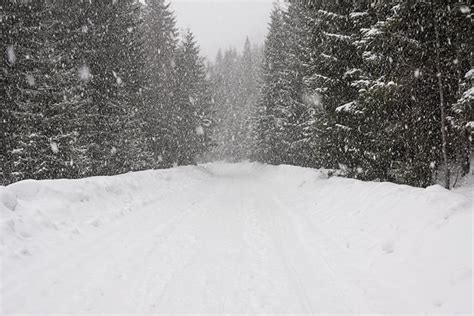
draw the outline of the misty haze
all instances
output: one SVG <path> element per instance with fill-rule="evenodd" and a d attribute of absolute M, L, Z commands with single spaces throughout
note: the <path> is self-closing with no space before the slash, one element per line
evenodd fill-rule
<path fill-rule="evenodd" d="M 0 314 L 245 314 L 394 313 L 471 315 L 473 311 L 473 226 L 474 176 L 473 169 L 474 92 L 473 17 L 471 1 L 335 0 L 1 0 L 0 19 L 2 44 L 0 130 Z"/>

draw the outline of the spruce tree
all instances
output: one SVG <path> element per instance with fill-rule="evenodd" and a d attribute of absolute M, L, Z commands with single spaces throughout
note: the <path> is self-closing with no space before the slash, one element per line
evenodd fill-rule
<path fill-rule="evenodd" d="M 379 3 L 373 12 L 378 18 L 370 27 L 361 29 L 362 37 L 358 43 L 360 54 L 364 58 L 365 78 L 354 83 L 359 87 L 358 101 L 351 111 L 357 119 L 352 121 L 352 126 L 358 126 L 360 136 L 358 141 L 351 140 L 351 144 L 356 147 L 366 177 L 370 179 L 376 178 L 422 186 L 431 185 L 435 180 L 440 166 L 448 163 L 448 170 L 468 157 L 465 149 L 460 153 L 456 153 L 456 148 L 465 148 L 467 143 L 465 128 L 456 129 L 452 127 L 453 107 L 459 94 L 460 73 L 469 68 L 469 59 L 466 53 L 467 39 L 458 39 L 468 25 L 466 17 L 462 17 L 462 2 L 454 1 L 442 5 L 434 2 L 414 3 Z M 434 52 L 436 58 L 431 58 Z"/>
<path fill-rule="evenodd" d="M 322 103 L 322 96 L 312 84 L 311 76 L 316 72 L 314 66 L 318 63 L 321 51 L 320 30 L 316 13 L 320 6 L 319 2 L 290 2 L 285 15 L 285 21 L 289 32 L 287 48 L 287 65 L 290 76 L 287 83 L 291 88 L 291 102 L 292 106 L 288 109 L 290 114 L 290 121 L 286 133 L 290 136 L 288 145 L 291 149 L 292 155 L 291 163 L 304 166 L 321 167 L 325 165 L 326 159 L 322 159 L 321 155 L 323 151 L 322 142 L 323 136 L 320 131 L 326 128 L 325 113 Z"/>
<path fill-rule="evenodd" d="M 262 71 L 262 79 L 263 81 L 261 93 L 258 128 L 259 140 L 257 144 L 258 150 L 257 156 L 264 162 L 275 164 L 289 163 L 288 147 L 285 141 L 287 137 L 285 130 L 287 124 L 286 120 L 289 116 L 285 112 L 287 97 L 287 90 L 288 84 L 285 79 L 285 73 L 287 69 L 286 59 L 287 41 L 284 18 L 282 10 L 276 5 L 272 12 L 269 27 L 269 32 L 266 38 Z"/>
<path fill-rule="evenodd" d="M 177 50 L 175 66 L 175 85 L 172 114 L 171 118 L 173 125 L 172 134 L 175 146 L 172 149 L 172 153 L 173 161 L 178 165 L 195 164 L 200 156 L 209 150 L 211 144 L 210 135 L 210 130 L 212 123 L 210 118 L 211 96 L 208 81 L 207 83 L 204 61 L 199 55 L 199 49 L 191 32 L 187 31 L 183 36 L 183 39 Z"/>
<path fill-rule="evenodd" d="M 5 7 L 7 20 L 5 21 L 6 49 L 2 78 L 5 89 L 4 107 L 2 109 L 3 124 L 5 124 L 5 154 L 1 154 L 7 182 L 28 178 L 42 179 L 46 178 L 73 177 L 78 174 L 74 165 L 76 134 L 70 122 L 80 102 L 76 97 L 77 90 L 73 82 L 74 74 L 67 66 L 68 57 L 63 49 L 61 40 L 65 37 L 61 32 L 63 25 L 68 25 L 68 21 L 56 21 L 54 14 L 54 7 L 51 3 L 40 1 L 28 4 L 8 1 Z"/>
<path fill-rule="evenodd" d="M 213 97 L 213 114 L 216 125 L 212 132 L 215 145 L 209 156 L 218 160 L 239 161 L 248 159 L 252 156 L 255 145 L 255 134 L 257 118 L 258 83 L 261 59 L 260 48 L 252 46 L 247 37 L 241 54 L 234 49 L 229 49 L 223 54 L 219 50 L 215 62 L 209 70 Z"/>
<path fill-rule="evenodd" d="M 176 145 L 173 136 L 172 108 L 174 73 L 174 61 L 177 45 L 177 33 L 175 19 L 168 4 L 163 0 L 148 0 L 144 9 L 143 40 L 145 57 L 144 68 L 144 85 L 143 89 L 144 109 L 142 117 L 145 121 L 145 133 L 148 147 L 153 157 L 153 167 L 171 167 L 174 162 L 173 152 Z"/>
<path fill-rule="evenodd" d="M 319 143 L 317 149 L 320 156 L 319 161 L 324 161 L 324 167 L 331 168 L 344 167 L 347 163 L 348 152 L 345 141 L 349 128 L 338 120 L 337 109 L 354 101 L 357 95 L 357 91 L 351 84 L 352 78 L 360 72 L 357 61 L 353 41 L 354 30 L 351 22 L 350 15 L 353 6 L 352 1 L 322 1 L 319 5 L 315 5 L 310 9 L 314 10 L 313 41 L 316 52 L 310 62 L 311 67 L 310 74 L 304 79 L 308 90 L 313 90 L 320 102 L 322 107 L 319 112 L 319 121 L 316 129 L 318 134 Z"/>
<path fill-rule="evenodd" d="M 29 88 L 29 84 L 23 74 L 28 72 L 34 67 L 39 67 L 40 62 L 36 56 L 31 54 L 39 48 L 32 39 L 38 34 L 34 30 L 39 26 L 40 14 L 42 7 L 39 2 L 32 6 L 25 4 L 8 1 L 2 4 L 2 34 L 4 38 L 2 48 L 4 54 L 2 60 L 2 91 L 1 95 L 2 101 L 1 115 L 2 121 L 2 153 L 1 170 L 3 175 L 2 182 L 6 183 L 33 176 L 36 162 L 32 156 L 35 151 L 31 149 L 34 145 L 33 132 L 29 125 L 24 123 L 33 121 L 36 114 L 34 107 L 38 107 L 29 102 L 30 96 L 37 91 Z"/>

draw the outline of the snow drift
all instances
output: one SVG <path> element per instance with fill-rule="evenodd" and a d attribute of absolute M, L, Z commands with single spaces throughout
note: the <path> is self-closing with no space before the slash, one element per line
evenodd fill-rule
<path fill-rule="evenodd" d="M 435 312 L 471 313 L 472 306 L 472 201 L 460 194 L 435 186 L 425 189 L 386 183 L 368 183 L 342 178 L 327 178 L 323 171 L 287 166 L 269 166 L 253 163 L 228 164 L 216 163 L 206 165 L 77 180 L 24 181 L 0 188 L 2 283 L 2 312 L 127 312 L 131 313 L 160 312 Z"/>

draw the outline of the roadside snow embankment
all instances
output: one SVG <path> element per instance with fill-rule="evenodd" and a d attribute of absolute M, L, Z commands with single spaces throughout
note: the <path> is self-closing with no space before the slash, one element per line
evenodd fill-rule
<path fill-rule="evenodd" d="M 424 189 L 386 183 L 370 183 L 347 179 L 326 177 L 321 171 L 289 166 L 269 166 L 253 163 L 215 164 L 133 173 L 111 177 L 98 177 L 79 180 L 23 181 L 0 189 L 2 284 L 3 312 L 77 313 L 82 312 L 144 313 L 149 312 L 224 313 L 385 312 L 414 313 L 470 313 L 472 309 L 472 200 L 461 194 L 435 186 Z"/>
<path fill-rule="evenodd" d="M 23 181 L 4 187 L 0 186 L 0 205 L 2 256 L 4 263 L 4 269 L 8 270 L 9 258 L 22 258 L 42 252 L 42 248 L 55 244 L 67 243 L 68 239 L 75 239 L 108 223 L 151 204 L 155 201 L 166 198 L 170 194 L 177 194 L 202 181 L 204 175 L 198 169 L 182 167 L 169 170 L 146 171 L 126 174 L 110 177 L 95 177 L 76 180 L 46 180 L 42 181 L 30 180 Z"/>

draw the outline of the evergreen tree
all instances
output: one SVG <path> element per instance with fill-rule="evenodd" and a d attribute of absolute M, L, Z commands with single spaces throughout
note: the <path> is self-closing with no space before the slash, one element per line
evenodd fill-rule
<path fill-rule="evenodd" d="M 145 121 L 145 133 L 147 141 L 147 146 L 150 150 L 153 156 L 153 167 L 168 167 L 173 165 L 174 161 L 173 153 L 175 145 L 173 137 L 173 124 L 172 120 L 173 106 L 172 102 L 173 98 L 174 66 L 177 43 L 177 33 L 175 19 L 169 7 L 164 0 L 148 0 L 145 7 L 143 31 L 144 36 L 143 40 L 145 55 L 144 82 L 143 95 L 145 108 L 142 117 Z"/>
<path fill-rule="evenodd" d="M 324 115 L 321 106 L 321 95 L 313 89 L 308 79 L 314 73 L 313 62 L 317 59 L 319 51 L 318 32 L 315 13 L 318 3 L 297 1 L 290 3 L 284 16 L 288 31 L 287 42 L 287 69 L 286 82 L 289 93 L 288 116 L 285 134 L 289 135 L 287 143 L 290 153 L 290 163 L 305 166 L 320 167 L 322 165 L 318 155 L 322 150 L 316 145 L 320 142 L 318 133 L 318 118 L 322 119 Z"/>
<path fill-rule="evenodd" d="M 61 35 L 59 31 L 63 24 L 57 22 L 52 14 L 53 7 L 49 2 L 20 3 L 7 1 L 5 5 L 6 19 L 2 31 L 6 36 L 6 52 L 2 74 L 3 86 L 5 90 L 2 110 L 4 138 L 5 142 L 2 167 L 6 182 L 29 178 L 41 179 L 45 178 L 74 177 L 78 173 L 74 166 L 74 157 L 77 153 L 74 145 L 76 141 L 75 131 L 70 122 L 79 103 L 76 97 L 77 90 L 71 81 L 74 76 L 71 70 L 66 67 L 67 56 L 61 48 Z"/>
<path fill-rule="evenodd" d="M 146 140 L 144 132 L 144 123 L 141 115 L 145 110 L 141 93 L 143 82 L 144 55 L 141 35 L 140 7 L 135 0 L 119 1 L 115 5 L 117 21 L 115 33 L 115 48 L 112 49 L 116 53 L 114 60 L 115 67 L 112 73 L 115 80 L 115 85 L 118 89 L 117 94 L 118 103 L 123 107 L 123 115 L 120 123 L 119 142 L 116 148 L 116 153 L 113 155 L 115 167 L 113 173 L 119 173 L 134 170 L 140 170 L 149 167 L 151 160 L 151 154 L 145 146 Z"/>
<path fill-rule="evenodd" d="M 213 114 L 215 118 L 216 126 L 213 132 L 213 138 L 216 144 L 210 156 L 219 160 L 239 161 L 250 158 L 255 145 L 255 127 L 257 119 L 256 115 L 258 94 L 258 85 L 261 57 L 259 46 L 252 47 L 248 38 L 245 42 L 242 54 L 237 53 L 236 49 L 229 49 L 223 54 L 219 51 L 214 65 L 209 70 L 212 86 L 214 105 Z"/>
<path fill-rule="evenodd" d="M 472 97 L 472 73 L 472 44 L 467 34 L 472 33 L 472 19 L 471 10 L 467 1 L 455 0 L 442 3 L 437 1 L 322 1 L 288 2 L 285 10 L 276 8 L 273 13 L 265 48 L 259 127 L 258 156 L 260 160 L 272 163 L 288 163 L 330 168 L 340 168 L 347 176 L 370 180 L 378 179 L 426 187 L 442 177 L 446 187 L 450 187 L 453 170 L 456 178 L 469 170 Z"/>
<path fill-rule="evenodd" d="M 372 14 L 378 17 L 371 27 L 361 30 L 362 36 L 358 46 L 364 61 L 366 78 L 355 83 L 359 86 L 359 100 L 349 110 L 353 114 L 352 126 L 357 126 L 359 137 L 352 139 L 351 144 L 356 149 L 358 161 L 366 178 L 372 179 L 376 178 L 422 186 L 432 184 L 436 177 L 436 166 L 443 164 L 443 156 L 451 161 L 465 160 L 467 152 L 455 154 L 456 148 L 465 148 L 467 143 L 465 129 L 456 131 L 447 126 L 447 121 L 453 114 L 452 107 L 458 94 L 459 76 L 463 69 L 468 69 L 469 59 L 464 52 L 467 42 L 466 38 L 457 40 L 466 29 L 468 24 L 460 9 L 461 2 L 456 1 L 436 6 L 435 2 L 415 3 L 379 3 Z M 427 58 L 438 52 L 439 58 Z"/>
<path fill-rule="evenodd" d="M 173 125 L 172 133 L 175 144 L 172 155 L 174 162 L 178 165 L 194 164 L 201 155 L 209 150 L 211 144 L 210 135 L 210 129 L 212 125 L 210 117 L 211 99 L 211 95 L 206 77 L 206 73 L 203 59 L 199 55 L 199 49 L 195 41 L 192 33 L 189 31 L 183 35 L 183 40 L 177 50 L 175 68 L 175 86 L 173 104 L 173 112 L 171 118 L 171 122 Z"/>
<path fill-rule="evenodd" d="M 310 62 L 310 68 L 305 79 L 306 90 L 313 91 L 320 104 L 317 123 L 315 128 L 317 145 L 316 150 L 319 156 L 318 161 L 324 162 L 323 166 L 329 168 L 341 167 L 346 166 L 349 154 L 345 140 L 350 128 L 337 119 L 337 110 L 342 106 L 351 104 L 357 96 L 357 90 L 351 85 L 352 79 L 360 73 L 359 64 L 353 43 L 354 30 L 350 16 L 353 6 L 352 1 L 323 1 L 308 8 L 314 12 L 312 16 L 313 22 L 313 34 L 312 43 L 316 47 Z"/>
<path fill-rule="evenodd" d="M 385 51 L 390 47 L 392 38 L 383 38 L 384 33 L 380 28 L 385 27 L 389 16 L 389 7 L 382 2 L 378 6 L 362 1 L 354 7 L 349 15 L 349 20 L 352 27 L 352 43 L 357 49 L 353 63 L 355 67 L 346 73 L 345 78 L 350 85 L 358 91 L 353 100 L 336 108 L 336 117 L 339 124 L 343 127 L 344 155 L 343 160 L 346 174 L 354 178 L 389 180 L 390 164 L 395 157 L 394 148 L 397 139 L 393 133 L 399 133 L 397 121 L 401 118 L 401 113 L 396 108 L 396 84 L 390 79 L 386 79 L 385 75 L 390 73 L 389 69 L 392 65 L 393 59 L 385 54 L 389 52 L 376 52 L 367 48 L 367 43 Z"/>
<path fill-rule="evenodd" d="M 36 162 L 32 156 L 36 146 L 34 130 L 29 126 L 34 124 L 20 124 L 20 122 L 33 122 L 37 117 L 38 105 L 28 101 L 36 91 L 31 89 L 24 75 L 34 68 L 38 68 L 42 66 L 38 56 L 31 54 L 39 50 L 39 45 L 35 45 L 34 38 L 38 34 L 37 30 L 41 19 L 42 3 L 37 3 L 30 5 L 8 1 L 2 5 L 2 36 L 4 36 L 3 47 L 4 56 L 2 66 L 2 137 L 2 170 L 5 177 L 2 182 L 14 181 L 35 175 Z M 30 84 L 35 78 L 30 75 Z"/>
<path fill-rule="evenodd" d="M 240 128 L 241 120 L 240 109 L 241 105 L 239 101 L 243 99 L 240 97 L 241 85 L 239 73 L 238 69 L 240 61 L 239 55 L 235 49 L 229 49 L 224 52 L 223 56 L 217 58 L 211 79 L 213 88 L 214 110 L 214 114 L 217 127 L 214 131 L 213 136 L 216 146 L 214 155 L 216 159 L 238 160 L 241 158 L 240 141 L 239 143 L 241 132 Z"/>
<path fill-rule="evenodd" d="M 249 38 L 247 36 L 244 46 L 239 65 L 240 67 L 240 102 L 239 121 L 240 123 L 238 127 L 239 133 L 238 141 L 240 142 L 240 158 L 242 159 L 249 158 L 254 145 L 254 139 L 255 113 L 256 109 L 258 80 L 256 68 L 257 57 L 252 49 Z"/>
<path fill-rule="evenodd" d="M 59 1 L 8 2 L 5 8 L 8 13 L 8 23 L 2 24 L 8 37 L 2 77 L 6 91 L 5 108 L 1 110 L 5 125 L 6 151 L 3 155 L 8 182 L 26 178 L 52 178 L 107 174 L 114 174 L 130 170 L 137 161 L 136 156 L 139 150 L 138 134 L 132 127 L 131 122 L 139 105 L 140 71 L 140 48 L 133 39 L 137 36 L 138 7 L 134 1 L 113 2 Z"/>
<path fill-rule="evenodd" d="M 287 84 L 285 81 L 284 74 L 286 70 L 286 36 L 284 19 L 282 10 L 276 5 L 272 12 L 269 27 L 269 31 L 265 43 L 264 57 L 262 69 L 262 78 L 263 82 L 261 94 L 258 128 L 259 140 L 257 144 L 258 151 L 257 154 L 261 161 L 269 163 L 278 164 L 288 162 L 287 145 L 283 142 L 286 137 L 285 132 L 285 123 L 286 92 Z"/>

